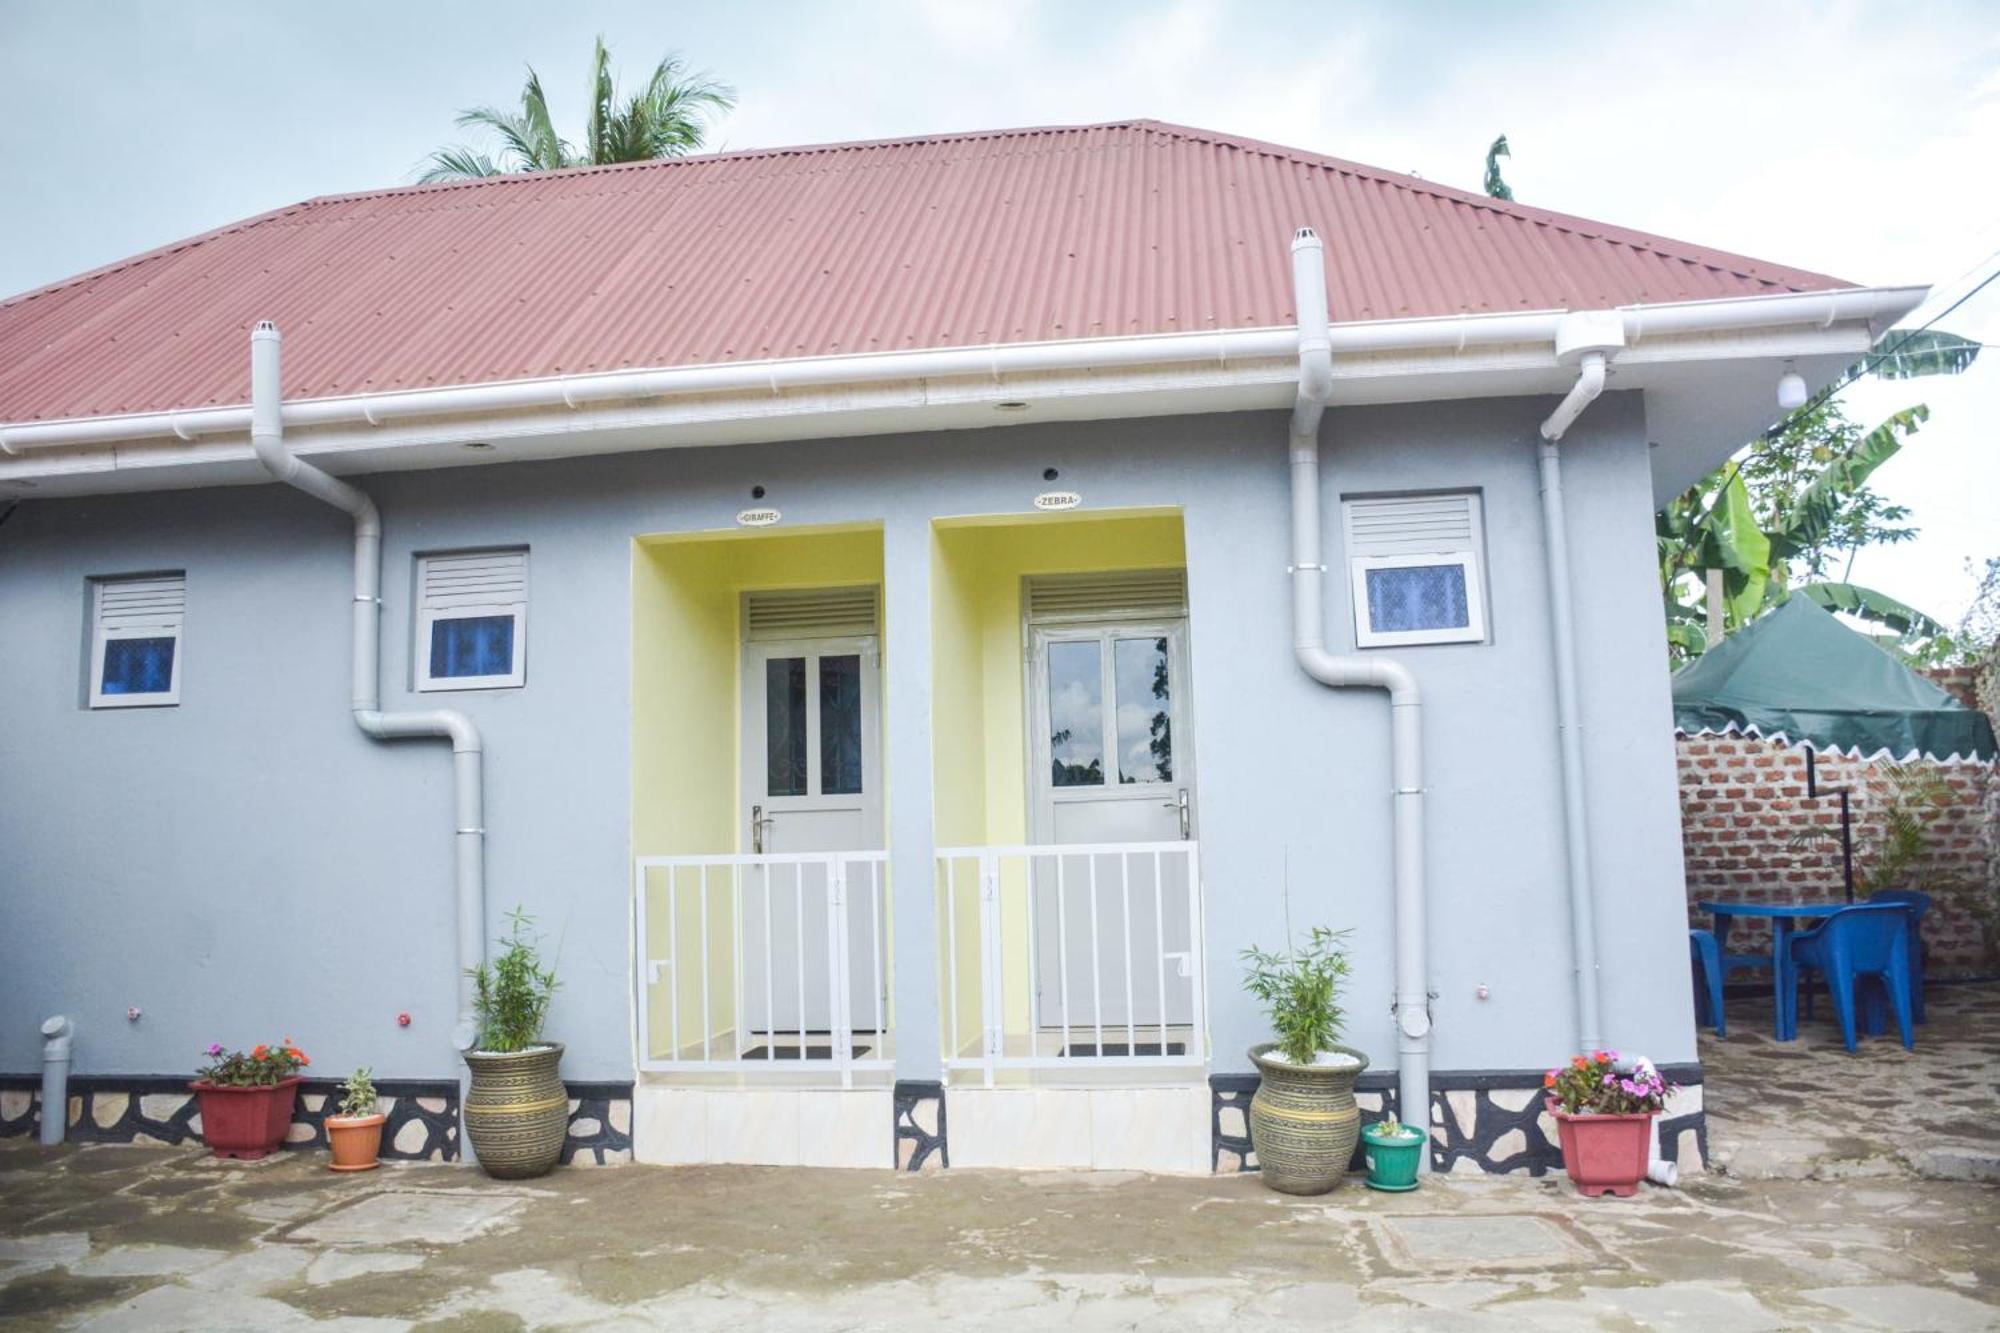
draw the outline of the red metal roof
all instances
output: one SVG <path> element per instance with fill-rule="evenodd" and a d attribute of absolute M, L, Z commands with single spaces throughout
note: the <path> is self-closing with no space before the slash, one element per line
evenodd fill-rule
<path fill-rule="evenodd" d="M 1312 225 L 1327 239 L 1333 316 L 1340 321 L 1665 302 L 1847 286 L 1840 280 L 1457 190 L 1311 153 L 1150 121 L 751 151 L 319 198 L 223 228 L 0 303 L 0 422 L 238 404 L 248 400 L 246 336 L 255 319 L 274 318 L 286 332 L 285 395 L 317 397 L 609 370 L 1013 342 L 1291 324 L 1288 243 L 1295 226 Z"/>

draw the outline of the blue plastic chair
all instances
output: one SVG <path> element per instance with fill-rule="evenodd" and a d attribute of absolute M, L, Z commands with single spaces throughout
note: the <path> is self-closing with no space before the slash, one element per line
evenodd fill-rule
<path fill-rule="evenodd" d="M 1802 973 L 1810 967 L 1823 972 L 1831 993 L 1847 1051 L 1857 1050 L 1858 981 L 1879 976 L 1895 1011 L 1899 1033 L 1906 1050 L 1914 1047 L 1911 984 L 1908 954 L 1912 909 L 1903 903 L 1872 903 L 1844 908 L 1828 916 L 1820 925 L 1795 934 L 1790 941 L 1790 966 L 1782 984 L 1794 992 Z"/>
<path fill-rule="evenodd" d="M 1723 1005 L 1723 969 L 1720 945 L 1714 931 L 1702 928 L 1689 928 L 1691 960 L 1694 970 L 1697 1023 L 1712 1023 L 1717 1036 L 1727 1036 Z"/>
<path fill-rule="evenodd" d="M 1921 924 L 1932 904 L 1931 895 L 1911 889 L 1882 889 L 1870 895 L 1870 903 L 1902 903 L 1910 908 L 1910 927 L 1908 939 L 1908 953 L 1913 1017 L 1917 1024 L 1927 1023 L 1924 972 L 1922 957 Z"/>

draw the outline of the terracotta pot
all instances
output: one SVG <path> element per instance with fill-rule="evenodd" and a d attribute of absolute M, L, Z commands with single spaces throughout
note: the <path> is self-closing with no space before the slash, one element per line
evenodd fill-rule
<path fill-rule="evenodd" d="M 1302 1066 L 1289 1063 L 1275 1053 L 1274 1042 L 1251 1047 L 1248 1055 L 1262 1075 L 1248 1114 L 1250 1135 L 1264 1183 L 1278 1192 L 1303 1195 L 1324 1194 L 1339 1184 L 1350 1166 L 1360 1131 L 1360 1113 L 1352 1095 L 1355 1079 L 1368 1066 L 1366 1055 L 1342 1046 L 1333 1049 L 1356 1059 L 1351 1066 Z"/>
<path fill-rule="evenodd" d="M 544 1175 L 558 1163 L 567 1134 L 569 1111 L 568 1094 L 557 1070 L 564 1049 L 560 1043 L 549 1043 L 511 1054 L 468 1050 L 463 1056 L 472 1074 L 463 1120 L 479 1165 L 491 1176 L 505 1180 Z"/>
<path fill-rule="evenodd" d="M 380 1145 L 385 1116 L 379 1112 L 362 1116 L 328 1115 L 325 1121 L 332 1157 L 330 1170 L 346 1172 L 371 1170 L 378 1166 Z"/>
<path fill-rule="evenodd" d="M 1557 1121 L 1565 1168 L 1579 1193 L 1589 1198 L 1610 1194 L 1624 1198 L 1635 1194 L 1647 1171 L 1656 1113 L 1571 1115 L 1561 1110 L 1553 1098 L 1547 1100 L 1547 1108 Z"/>
<path fill-rule="evenodd" d="M 284 1142 L 292 1117 L 300 1078 L 295 1076 L 270 1086 L 236 1087 L 194 1081 L 189 1086 L 198 1096 L 204 1141 L 216 1157 L 255 1160 L 267 1156 Z"/>

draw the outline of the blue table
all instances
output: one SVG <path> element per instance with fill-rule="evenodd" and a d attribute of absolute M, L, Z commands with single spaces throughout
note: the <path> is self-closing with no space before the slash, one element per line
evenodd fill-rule
<path fill-rule="evenodd" d="M 1826 918 L 1848 905 L 1842 902 L 1778 904 L 1701 900 L 1696 906 L 1714 916 L 1718 950 L 1725 960 L 1726 969 L 1728 931 L 1735 918 L 1769 918 L 1772 923 L 1773 948 L 1771 957 L 1775 1006 L 1774 1034 L 1779 1041 L 1796 1039 L 1796 997 L 1784 983 L 1790 972 L 1790 939 L 1794 920 Z"/>

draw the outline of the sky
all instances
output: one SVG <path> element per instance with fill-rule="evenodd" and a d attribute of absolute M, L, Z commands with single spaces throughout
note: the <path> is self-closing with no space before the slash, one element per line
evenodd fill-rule
<path fill-rule="evenodd" d="M 843 3 L 543 3 L 349 0 L 319 5 L 273 1 L 0 0 L 0 294 L 11 294 L 304 197 L 408 182 L 430 149 L 459 139 L 457 109 L 515 99 L 528 63 L 539 69 L 561 122 L 580 136 L 590 41 L 601 32 L 632 82 L 670 50 L 735 85 L 741 102 L 710 140 L 729 149 L 1145 116 L 1261 138 L 1478 189 L 1486 144 L 1504 131 L 1514 151 L 1505 173 L 1519 200 L 1872 284 L 1931 282 L 1939 290 L 1922 321 L 2000 265 L 2000 36 L 1994 0 L 1928 0 L 1920 6 L 1776 1 L 1626 5 L 1165 1 L 848 0 Z M 1868 423 L 1915 401 L 1932 407 L 1930 424 L 1876 476 L 1880 490 L 1913 509 L 1919 541 L 1862 553 L 1852 576 L 1954 622 L 1973 593 L 1964 563 L 2000 553 L 2000 351 L 1959 379 L 1855 385 L 1845 400 Z M 2000 343 L 2000 281 L 1939 326 Z"/>

